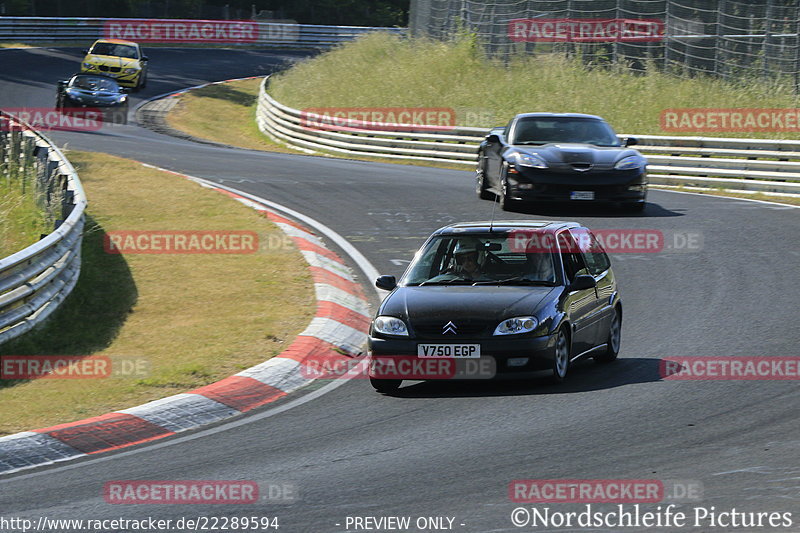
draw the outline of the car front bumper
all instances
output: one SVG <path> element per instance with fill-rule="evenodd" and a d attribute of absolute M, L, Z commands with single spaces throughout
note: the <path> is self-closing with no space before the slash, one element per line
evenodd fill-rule
<path fill-rule="evenodd" d="M 394 339 L 369 337 L 369 349 L 373 363 L 388 358 L 396 358 L 411 361 L 415 360 L 427 362 L 438 359 L 417 358 L 417 344 L 480 344 L 482 365 L 470 365 L 467 361 L 479 361 L 475 359 L 457 359 L 460 370 L 456 375 L 446 372 L 435 374 L 438 370 L 435 365 L 430 368 L 430 374 L 420 375 L 418 365 L 409 374 L 395 376 L 400 379 L 487 379 L 493 377 L 503 377 L 550 369 L 554 360 L 556 335 L 535 337 L 476 339 L 460 338 L 458 343 L 431 339 Z M 374 377 L 388 377 L 379 371 L 375 372 L 375 367 L 370 365 L 370 375 Z M 410 365 L 398 365 L 396 369 L 411 368 Z M 490 367 L 493 375 L 486 375 Z"/>
<path fill-rule="evenodd" d="M 510 199 L 525 201 L 568 202 L 576 203 L 591 202 L 640 203 L 645 201 L 647 193 L 647 180 L 645 172 L 635 171 L 617 171 L 591 172 L 579 174 L 573 172 L 569 173 L 542 171 L 526 169 L 517 174 L 509 174 L 507 178 L 508 187 L 507 194 Z M 586 200 L 587 193 L 592 197 Z M 578 193 L 578 200 L 573 193 Z"/>

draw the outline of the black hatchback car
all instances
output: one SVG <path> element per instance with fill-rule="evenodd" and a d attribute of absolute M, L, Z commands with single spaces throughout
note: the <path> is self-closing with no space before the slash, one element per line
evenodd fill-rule
<path fill-rule="evenodd" d="M 582 114 L 528 113 L 515 116 L 506 126 L 492 129 L 479 146 L 476 182 L 476 192 L 483 199 L 499 198 L 502 208 L 507 209 L 516 201 L 567 202 L 576 203 L 599 202 L 614 202 L 626 209 L 637 211 L 644 210 L 647 190 L 646 159 L 630 146 L 636 144 L 636 138 L 621 140 L 610 126 L 600 117 Z"/>
<path fill-rule="evenodd" d="M 543 222 L 500 221 L 463 223 L 447 226 L 430 235 L 398 283 L 393 276 L 380 276 L 375 285 L 391 292 L 382 303 L 372 323 L 369 338 L 371 384 L 381 393 L 398 389 L 403 379 L 463 379 L 522 376 L 548 370 L 556 382 L 565 380 L 570 363 L 587 355 L 602 363 L 616 360 L 621 340 L 622 306 L 610 260 L 591 231 L 575 222 Z"/>
<path fill-rule="evenodd" d="M 102 113 L 104 121 L 127 124 L 128 104 L 128 94 L 115 80 L 104 76 L 88 74 L 75 74 L 70 79 L 59 81 L 57 86 L 56 107 L 64 113 L 68 113 L 88 109 L 96 109 Z"/>

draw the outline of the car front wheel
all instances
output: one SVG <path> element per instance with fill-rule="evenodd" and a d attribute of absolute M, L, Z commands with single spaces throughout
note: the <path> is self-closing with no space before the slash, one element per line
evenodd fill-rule
<path fill-rule="evenodd" d="M 479 155 L 478 163 L 476 171 L 476 192 L 480 199 L 487 200 L 494 199 L 494 195 L 487 190 L 486 177 L 485 160 L 481 153 Z"/>
<path fill-rule="evenodd" d="M 511 210 L 513 202 L 509 197 L 508 186 L 507 182 L 508 164 L 504 162 L 501 172 L 499 201 L 500 205 L 503 210 Z"/>

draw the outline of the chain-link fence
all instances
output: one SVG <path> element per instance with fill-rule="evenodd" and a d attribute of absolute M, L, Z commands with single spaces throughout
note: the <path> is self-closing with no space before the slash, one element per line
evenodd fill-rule
<path fill-rule="evenodd" d="M 506 59 L 513 55 L 552 52 L 579 54 L 587 61 L 598 63 L 621 62 L 636 70 L 646 68 L 647 62 L 688 73 L 706 73 L 726 78 L 787 77 L 800 90 L 800 3 L 796 0 L 604 0 L 411 0 L 410 28 L 413 35 L 444 39 L 463 33 L 475 33 L 490 55 Z"/>

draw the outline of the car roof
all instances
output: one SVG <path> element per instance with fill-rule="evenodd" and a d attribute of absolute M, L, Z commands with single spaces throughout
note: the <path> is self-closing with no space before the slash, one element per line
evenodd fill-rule
<path fill-rule="evenodd" d="M 606 121 L 601 117 L 594 115 L 578 113 L 558 113 L 536 112 L 531 113 L 524 113 L 516 115 L 515 119 L 532 117 L 530 118 L 579 118 Z"/>
<path fill-rule="evenodd" d="M 99 39 L 94 42 L 96 43 L 102 43 L 123 44 L 135 46 L 138 46 L 138 43 L 132 41 L 117 39 Z"/>
<path fill-rule="evenodd" d="M 511 231 L 523 229 L 524 230 L 536 229 L 548 231 L 554 231 L 564 228 L 582 227 L 578 222 L 566 221 L 531 221 L 509 220 L 502 220 L 498 221 L 479 221 L 455 223 L 441 228 L 435 231 L 433 235 L 443 235 L 473 233 L 487 233 L 491 232 L 504 233 Z"/>

